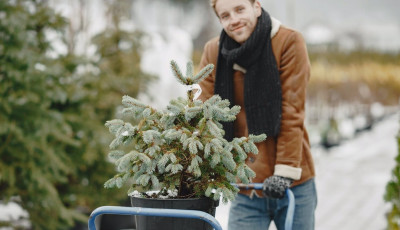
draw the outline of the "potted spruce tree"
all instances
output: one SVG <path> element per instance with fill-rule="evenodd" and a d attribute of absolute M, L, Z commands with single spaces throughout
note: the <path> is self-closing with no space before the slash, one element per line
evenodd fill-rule
<path fill-rule="evenodd" d="M 175 62 L 171 61 L 172 72 L 180 83 L 188 87 L 187 98 L 172 99 L 165 110 L 159 111 L 129 96 L 124 96 L 122 100 L 124 107 L 122 113 L 139 121 L 136 126 L 117 118 L 105 123 L 115 138 L 109 146 L 112 150 L 109 154 L 110 159 L 115 163 L 118 173 L 104 184 L 106 188 L 116 187 L 121 188 L 125 183 L 130 185 L 128 192 L 131 197 L 132 205 L 141 207 L 193 209 L 205 211 L 213 215 L 220 199 L 224 202 L 234 199 L 239 189 L 231 185 L 238 179 L 244 183 L 248 183 L 256 174 L 244 163 L 248 153 L 258 153 L 255 143 L 265 140 L 267 136 L 263 135 L 235 138 L 231 141 L 224 140 L 224 133 L 221 122 L 233 122 L 240 110 L 239 106 L 229 107 L 230 101 L 221 99 L 217 94 L 204 102 L 196 98 L 201 92 L 198 83 L 207 77 L 213 70 L 214 66 L 210 64 L 194 76 L 192 61 L 187 64 L 186 76 L 183 75 Z M 165 229 L 208 229 L 208 224 L 198 220 L 138 216 L 136 219 L 137 229 L 157 229 L 160 225 Z"/>

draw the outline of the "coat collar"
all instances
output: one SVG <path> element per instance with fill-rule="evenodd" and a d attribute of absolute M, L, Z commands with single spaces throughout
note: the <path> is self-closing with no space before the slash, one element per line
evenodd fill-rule
<path fill-rule="evenodd" d="M 276 35 L 279 30 L 280 26 L 281 26 L 281 22 L 275 18 L 273 17 L 271 17 L 272 26 L 271 33 L 271 39 Z"/>

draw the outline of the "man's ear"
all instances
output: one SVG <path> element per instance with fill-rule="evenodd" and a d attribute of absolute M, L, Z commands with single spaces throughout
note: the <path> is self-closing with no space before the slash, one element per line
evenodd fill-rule
<path fill-rule="evenodd" d="M 257 17 L 259 17 L 261 15 L 262 9 L 261 11 L 262 8 L 260 2 L 258 0 L 254 2 L 255 5 L 254 5 L 256 12 Z"/>

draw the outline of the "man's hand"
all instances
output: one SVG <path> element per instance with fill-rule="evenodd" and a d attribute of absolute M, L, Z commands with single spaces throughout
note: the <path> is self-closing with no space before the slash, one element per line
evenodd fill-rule
<path fill-rule="evenodd" d="M 264 180 L 263 187 L 263 194 L 268 197 L 272 198 L 279 199 L 283 198 L 285 194 L 285 190 L 291 186 L 293 182 L 293 179 L 288 178 L 274 175 Z"/>

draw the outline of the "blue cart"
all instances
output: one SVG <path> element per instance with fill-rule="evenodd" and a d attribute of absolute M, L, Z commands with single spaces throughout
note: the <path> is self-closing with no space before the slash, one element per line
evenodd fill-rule
<path fill-rule="evenodd" d="M 151 208 L 133 207 L 111 206 L 103 206 L 95 209 L 91 214 L 88 223 L 89 230 L 96 230 L 95 221 L 96 217 L 103 214 L 128 215 L 158 216 L 163 217 L 189 218 L 198 219 L 208 222 L 215 230 L 222 230 L 222 228 L 218 221 L 211 215 L 202 211 L 191 210 L 169 209 L 159 209 Z M 291 230 L 292 228 L 293 218 L 295 206 L 295 199 L 293 193 L 290 189 L 286 189 L 286 195 L 288 196 L 289 204 L 285 224 L 285 230 Z M 262 183 L 254 183 L 246 185 L 242 184 L 237 184 L 236 186 L 241 188 L 248 189 L 262 189 Z"/>

